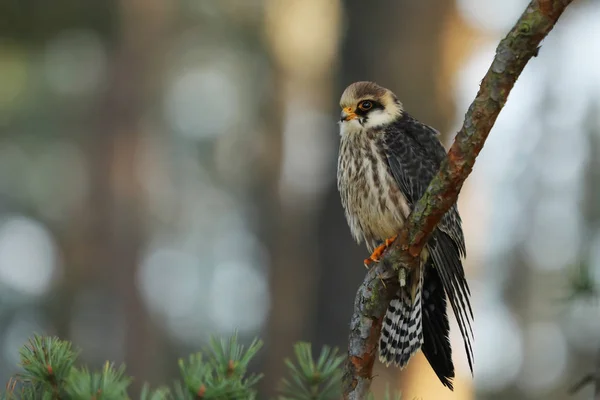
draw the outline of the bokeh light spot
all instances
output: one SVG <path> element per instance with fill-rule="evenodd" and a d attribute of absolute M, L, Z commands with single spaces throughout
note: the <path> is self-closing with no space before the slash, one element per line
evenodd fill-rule
<path fill-rule="evenodd" d="M 12 216 L 4 220 L 0 225 L 0 282 L 22 293 L 33 296 L 42 295 L 48 291 L 57 265 L 55 245 L 50 233 L 43 225 L 32 219 L 21 216 Z"/>

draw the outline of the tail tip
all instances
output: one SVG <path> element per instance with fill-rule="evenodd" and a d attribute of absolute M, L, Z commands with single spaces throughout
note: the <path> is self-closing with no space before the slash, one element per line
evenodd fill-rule
<path fill-rule="evenodd" d="M 380 346 L 379 358 L 380 362 L 387 367 L 393 366 L 398 368 L 402 370 L 406 368 L 410 360 L 419 349 L 415 350 L 409 357 L 399 358 L 396 357 L 396 354 L 391 354 L 388 347 L 382 347 L 386 344 L 380 342 Z M 452 376 L 442 376 L 438 375 L 438 378 L 442 385 L 446 387 L 451 391 L 454 391 L 453 380 L 453 373 Z"/>

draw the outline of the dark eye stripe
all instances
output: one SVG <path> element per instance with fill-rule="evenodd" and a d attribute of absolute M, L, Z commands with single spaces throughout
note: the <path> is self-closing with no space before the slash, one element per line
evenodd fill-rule
<path fill-rule="evenodd" d="M 383 105 L 381 103 L 374 101 L 372 101 L 372 108 L 370 109 L 384 109 Z"/>
<path fill-rule="evenodd" d="M 367 110 L 362 110 L 360 107 L 364 100 L 359 103 L 357 108 L 356 109 L 356 113 L 359 115 L 365 115 L 373 110 L 378 109 L 384 109 L 383 105 L 380 103 L 376 101 L 372 100 L 365 100 L 370 102 L 372 107 Z"/>

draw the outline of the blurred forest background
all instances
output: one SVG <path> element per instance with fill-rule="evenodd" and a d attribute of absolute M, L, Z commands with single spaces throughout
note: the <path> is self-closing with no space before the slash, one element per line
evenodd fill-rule
<path fill-rule="evenodd" d="M 262 383 L 263 394 L 271 395 L 294 342 L 302 340 L 344 348 L 355 292 L 365 273 L 362 261 L 368 251 L 353 242 L 343 216 L 335 183 L 338 137 L 339 96 L 346 85 L 357 80 L 374 80 L 396 92 L 409 112 L 442 132 L 449 146 L 492 58 L 497 44 L 525 8 L 527 0 L 384 0 L 0 0 L 0 377 L 4 383 L 17 367 L 18 349 L 34 332 L 56 334 L 82 348 L 82 359 L 94 368 L 107 359 L 126 363 L 137 391 L 144 380 L 156 385 L 170 382 L 177 373 L 177 358 L 199 349 L 211 334 L 228 335 L 238 328 L 245 341 L 259 335 L 267 344 L 254 366 L 267 374 Z M 600 284 L 600 1 L 580 0 L 573 3 L 520 78 L 459 198 L 468 248 L 467 270 L 475 309 L 475 377 L 471 380 L 459 337 L 453 337 L 458 375 L 454 394 L 440 386 L 421 354 L 403 371 L 376 365 L 375 392 L 381 394 L 387 381 L 403 390 L 407 399 L 566 399 L 568 387 L 593 369 L 600 342 L 600 307 L 598 301 L 580 294 L 593 283 Z M 571 398 L 590 398 L 591 387 Z"/>

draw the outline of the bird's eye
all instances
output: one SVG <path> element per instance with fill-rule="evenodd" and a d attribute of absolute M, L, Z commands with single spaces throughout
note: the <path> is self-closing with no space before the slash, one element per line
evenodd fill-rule
<path fill-rule="evenodd" d="M 367 111 L 371 109 L 373 106 L 372 102 L 367 100 L 364 101 L 363 101 L 359 104 L 359 108 L 363 111 Z"/>

